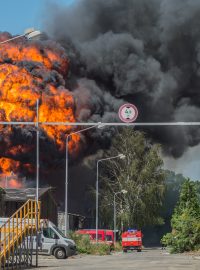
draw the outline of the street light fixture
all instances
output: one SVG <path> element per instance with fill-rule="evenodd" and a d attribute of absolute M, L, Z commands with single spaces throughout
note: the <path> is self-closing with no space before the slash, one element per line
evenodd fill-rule
<path fill-rule="evenodd" d="M 114 245 L 115 247 L 116 239 L 116 195 L 120 194 L 123 193 L 121 194 L 126 194 L 127 192 L 127 190 L 122 189 L 121 191 L 114 193 Z"/>
<path fill-rule="evenodd" d="M 24 36 L 28 39 L 32 39 L 40 37 L 42 34 L 42 32 L 38 30 L 36 30 L 33 28 L 31 29 L 29 29 L 25 31 Z"/>
<path fill-rule="evenodd" d="M 98 201 L 99 185 L 98 181 L 99 175 L 99 164 L 100 162 L 114 159 L 118 158 L 123 159 L 125 158 L 125 155 L 123 154 L 119 154 L 116 156 L 109 157 L 107 158 L 99 159 L 97 162 L 97 171 L 96 186 L 96 244 L 98 241 Z"/>
<path fill-rule="evenodd" d="M 66 142 L 66 167 L 65 184 L 65 235 L 67 235 L 69 225 L 68 218 L 68 149 L 69 139 L 72 135 L 81 133 L 88 130 L 95 128 L 99 128 L 100 129 L 104 127 L 104 123 L 99 122 L 98 125 L 94 125 L 84 129 L 73 132 L 67 135 Z"/>

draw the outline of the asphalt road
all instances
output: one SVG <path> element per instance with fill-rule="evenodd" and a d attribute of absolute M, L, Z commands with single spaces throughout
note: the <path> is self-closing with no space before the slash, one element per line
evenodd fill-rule
<path fill-rule="evenodd" d="M 200 270 L 200 257 L 193 255 L 178 254 L 174 255 L 169 254 L 167 251 L 158 249 L 146 249 L 140 253 L 134 252 L 129 253 L 125 254 L 121 253 L 117 253 L 112 255 L 104 256 L 79 255 L 69 258 L 65 260 L 58 260 L 53 257 L 43 256 L 39 256 L 39 267 L 44 269 L 81 270 L 117 270 L 135 269 L 146 270 L 146 269 L 151 270 Z"/>

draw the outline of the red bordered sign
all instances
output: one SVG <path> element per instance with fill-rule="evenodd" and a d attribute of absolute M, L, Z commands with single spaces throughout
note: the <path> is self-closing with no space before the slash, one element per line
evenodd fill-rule
<path fill-rule="evenodd" d="M 121 119 L 121 121 L 128 123 L 134 122 L 137 119 L 138 115 L 138 111 L 135 105 L 131 104 L 126 104 L 122 105 L 119 109 L 119 113 L 118 111 L 119 118 Z"/>

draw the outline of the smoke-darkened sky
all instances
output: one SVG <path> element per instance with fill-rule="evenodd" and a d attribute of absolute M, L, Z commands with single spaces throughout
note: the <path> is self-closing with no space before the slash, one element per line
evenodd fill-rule
<path fill-rule="evenodd" d="M 199 20 L 200 4 L 199 0 L 140 0 L 128 0 L 124 1 L 118 0 L 83 0 L 70 7 L 64 8 L 54 4 L 48 6 L 48 16 L 45 20 L 46 31 L 64 46 L 71 60 L 71 81 L 76 83 L 69 85 L 77 98 L 77 117 L 81 120 L 96 120 L 109 121 L 114 118 L 120 103 L 126 101 L 135 103 L 139 109 L 139 121 L 159 122 L 170 121 L 200 121 L 200 95 L 199 91 L 200 81 L 199 69 L 200 59 L 200 36 L 199 32 L 200 26 Z M 188 127 L 154 129 L 150 132 L 153 138 L 162 144 L 166 153 L 178 159 L 189 147 L 197 145 L 200 141 L 200 129 Z"/>

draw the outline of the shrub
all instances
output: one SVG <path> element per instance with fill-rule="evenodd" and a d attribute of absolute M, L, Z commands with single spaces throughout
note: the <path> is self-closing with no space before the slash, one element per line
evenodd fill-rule
<path fill-rule="evenodd" d="M 75 241 L 77 247 L 77 251 L 80 253 L 84 254 L 101 255 L 109 255 L 110 253 L 110 246 L 106 244 L 102 243 L 91 243 L 90 239 L 88 235 L 84 235 L 78 234 L 74 232 L 70 232 L 69 235 L 69 237 Z"/>
<path fill-rule="evenodd" d="M 97 243 L 91 244 L 92 246 L 91 254 L 96 255 L 109 255 L 110 253 L 110 246 L 106 244 L 102 243 Z"/>
<path fill-rule="evenodd" d="M 122 251 L 122 246 L 121 242 L 116 242 L 115 244 L 114 251 L 118 251 L 116 252 Z"/>

